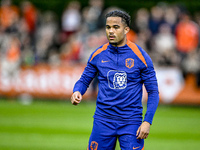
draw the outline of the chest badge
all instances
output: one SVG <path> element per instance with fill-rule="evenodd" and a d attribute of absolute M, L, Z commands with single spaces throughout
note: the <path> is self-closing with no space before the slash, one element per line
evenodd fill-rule
<path fill-rule="evenodd" d="M 130 58 L 127 58 L 125 61 L 125 63 L 126 67 L 130 69 L 131 68 L 134 66 L 134 59 Z"/>

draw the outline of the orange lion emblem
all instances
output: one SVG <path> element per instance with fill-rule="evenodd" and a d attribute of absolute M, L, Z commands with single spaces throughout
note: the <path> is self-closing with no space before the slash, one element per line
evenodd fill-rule
<path fill-rule="evenodd" d="M 134 59 L 131 58 L 127 58 L 125 61 L 126 67 L 130 69 L 131 68 L 134 66 Z"/>
<path fill-rule="evenodd" d="M 96 141 L 92 141 L 90 146 L 91 150 L 97 150 L 98 146 L 98 143 Z"/>

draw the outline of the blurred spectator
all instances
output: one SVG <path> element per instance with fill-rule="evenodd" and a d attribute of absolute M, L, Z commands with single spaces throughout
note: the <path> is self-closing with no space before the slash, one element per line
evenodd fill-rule
<path fill-rule="evenodd" d="M 83 20 L 85 25 L 86 25 L 88 32 L 93 32 L 104 27 L 104 23 L 105 21 L 103 15 L 102 17 L 104 6 L 104 0 L 89 0 L 89 6 L 85 7 L 83 10 Z"/>
<path fill-rule="evenodd" d="M 52 49 L 49 53 L 48 64 L 51 66 L 60 66 L 61 64 L 60 53 L 56 50 L 58 49 Z"/>
<path fill-rule="evenodd" d="M 96 46 L 99 44 L 103 44 L 107 42 L 108 42 L 106 38 L 104 30 L 99 30 L 97 31 L 87 35 L 86 37 L 85 35 L 84 42 L 83 40 L 81 50 L 80 52 L 81 62 L 86 63 L 91 53 L 96 49 L 98 48 Z"/>
<path fill-rule="evenodd" d="M 136 12 L 136 16 L 135 19 L 131 22 L 134 22 L 136 27 L 136 31 L 139 32 L 143 31 L 144 30 L 148 29 L 149 17 L 149 13 L 147 9 L 145 8 L 141 8 Z"/>
<path fill-rule="evenodd" d="M 199 81 L 200 65 L 199 66 L 200 62 L 200 52 L 199 50 L 197 51 L 190 51 L 182 62 L 182 69 L 184 77 L 185 77 L 189 74 L 192 74 L 196 76 L 197 81 L 197 85 L 200 86 Z"/>
<path fill-rule="evenodd" d="M 150 17 L 149 22 L 149 28 L 152 34 L 154 35 L 158 33 L 159 29 L 161 24 L 164 23 L 163 17 L 164 15 L 164 10 L 159 6 L 153 6 L 151 9 Z"/>
<path fill-rule="evenodd" d="M 37 10 L 33 4 L 29 1 L 23 1 L 21 5 L 22 5 L 22 15 L 24 16 L 22 16 L 26 24 L 28 31 L 29 34 L 30 32 L 30 35 L 34 34 L 36 26 L 37 20 Z"/>
<path fill-rule="evenodd" d="M 35 58 L 33 50 L 30 46 L 29 48 L 29 45 L 26 45 L 26 47 L 24 47 L 23 51 L 21 53 L 21 64 L 24 66 L 33 66 L 35 63 Z"/>
<path fill-rule="evenodd" d="M 149 22 L 150 16 L 149 11 L 145 8 L 140 8 L 136 13 L 135 18 L 134 15 L 131 17 L 135 19 L 132 20 L 133 24 L 132 25 L 133 30 L 137 33 L 136 34 L 134 42 L 139 45 L 149 53 L 150 56 L 151 47 L 150 49 L 150 41 L 151 33 L 149 29 Z M 129 36 L 130 32 L 129 34 L 128 32 L 128 38 Z"/>
<path fill-rule="evenodd" d="M 151 50 L 150 41 L 151 43 L 150 39 L 151 37 L 151 33 L 149 29 L 145 29 L 147 30 L 141 30 L 141 31 L 137 33 L 137 38 L 135 43 L 139 45 L 149 53 L 150 56 L 151 54 L 150 55 Z"/>
<path fill-rule="evenodd" d="M 200 12 L 196 12 L 195 15 L 195 20 L 198 25 L 199 28 L 200 26 Z M 200 86 L 200 69 L 199 69 L 196 75 L 197 77 L 197 84 L 199 88 Z M 198 52 L 198 55 L 199 57 L 200 58 L 200 39 L 199 37 Z M 200 64 L 200 60 L 200 59 L 199 58 L 199 60 L 199 62 L 196 63 Z M 199 31 L 199 36 L 200 36 L 200 29 Z"/>
<path fill-rule="evenodd" d="M 198 45 L 199 39 L 199 28 L 197 24 L 193 21 L 191 19 L 189 15 L 185 13 L 183 13 L 181 17 L 181 19 L 179 23 L 177 24 L 176 29 L 175 36 L 176 34 L 177 45 L 177 49 L 180 53 L 185 54 L 191 51 L 192 51 L 196 50 Z"/>
<path fill-rule="evenodd" d="M 189 56 L 186 56 L 193 51 L 196 51 L 199 43 L 199 28 L 197 24 L 193 21 L 191 19 L 189 15 L 185 13 L 182 13 L 180 21 L 176 27 L 175 33 L 176 37 L 176 41 L 177 41 L 176 47 L 179 53 L 181 58 L 180 67 L 183 71 L 183 75 L 185 76 L 186 74 L 184 70 L 185 66 L 186 68 L 185 63 L 183 63 L 184 59 L 185 59 Z"/>
<path fill-rule="evenodd" d="M 13 34 L 5 34 L 2 41 L 1 52 L 1 75 L 5 77 L 9 77 L 11 79 L 15 79 L 16 76 L 20 68 L 21 56 L 20 45 L 21 47 L 20 42 L 17 36 L 18 35 L 11 33 Z"/>
<path fill-rule="evenodd" d="M 200 26 L 200 12 L 196 12 L 194 16 L 195 21 L 197 24 L 199 28 Z M 200 38 L 199 38 L 198 46 L 200 49 Z M 199 30 L 199 35 L 200 37 L 200 28 Z"/>
<path fill-rule="evenodd" d="M 60 53 L 61 64 L 68 65 L 72 64 L 70 63 L 75 63 L 80 61 L 80 49 L 81 45 L 79 41 L 77 39 L 76 35 L 72 35 L 68 41 L 69 42 L 67 42 L 63 44 L 62 45 L 60 49 L 61 55 Z"/>
<path fill-rule="evenodd" d="M 62 23 L 62 30 L 63 34 L 62 39 L 63 42 L 67 41 L 67 38 L 68 40 L 71 34 L 72 36 L 72 34 L 77 32 L 80 29 L 82 18 L 80 11 L 80 8 L 81 6 L 79 1 L 71 1 L 67 6 L 64 11 L 62 15 L 61 21 Z"/>
<path fill-rule="evenodd" d="M 137 36 L 136 32 L 131 29 L 130 30 L 127 34 L 127 39 L 133 42 L 136 42 Z"/>
<path fill-rule="evenodd" d="M 19 19 L 19 8 L 13 5 L 12 6 L 12 1 L 10 0 L 3 0 L 1 1 L 0 14 L 0 26 L 1 30 L 5 31 L 6 32 L 15 32 L 17 31 L 16 26 L 17 23 Z"/>
<path fill-rule="evenodd" d="M 34 51 L 34 47 L 35 43 L 34 36 L 35 32 L 34 31 L 31 35 L 29 32 L 28 27 L 24 19 L 21 18 L 18 24 L 18 37 L 20 41 L 21 45 L 21 65 L 25 66 L 28 65 L 26 66 L 31 66 L 35 64 Z"/>
<path fill-rule="evenodd" d="M 168 24 L 162 24 L 159 29 L 159 33 L 154 36 L 154 44 L 153 49 L 156 51 L 153 53 L 156 53 L 154 59 L 154 60 L 158 65 L 159 66 L 173 66 L 178 64 L 178 57 L 175 48 L 176 43 L 175 38 L 176 37 L 172 34 L 170 25 Z"/>
<path fill-rule="evenodd" d="M 168 24 L 170 26 L 172 34 L 173 33 L 175 32 L 175 28 L 178 20 L 178 14 L 180 14 L 176 11 L 179 9 L 175 6 L 169 6 L 165 9 L 164 16 L 164 22 Z"/>
<path fill-rule="evenodd" d="M 47 63 L 48 61 L 48 57 L 49 53 L 51 50 L 56 48 L 56 40 L 58 32 L 58 23 L 57 25 L 55 14 L 52 12 L 46 12 L 42 17 L 40 24 L 40 27 L 39 25 L 35 34 L 36 43 L 35 46 L 35 51 L 36 63 Z"/>

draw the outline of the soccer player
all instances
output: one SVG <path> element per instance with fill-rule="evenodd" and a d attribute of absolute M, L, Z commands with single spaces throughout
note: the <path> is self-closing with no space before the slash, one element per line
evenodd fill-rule
<path fill-rule="evenodd" d="M 72 104 L 76 105 L 80 103 L 82 99 L 82 96 L 86 91 L 93 78 L 97 75 L 99 82 L 99 89 L 96 104 L 96 110 L 94 116 L 93 129 L 89 141 L 87 150 L 114 150 L 118 139 L 122 150 L 144 150 L 144 141 L 148 136 L 151 124 L 159 102 L 159 95 L 156 77 L 152 61 L 147 53 L 138 45 L 127 40 L 126 35 L 130 29 L 130 17 L 126 12 L 119 10 L 115 10 L 106 14 L 106 33 L 109 43 L 103 45 L 98 48 L 91 54 L 86 67 L 80 79 L 76 82 L 71 99 Z M 142 116 L 143 108 L 142 103 L 143 83 L 148 93 L 147 109 L 144 120 Z"/>

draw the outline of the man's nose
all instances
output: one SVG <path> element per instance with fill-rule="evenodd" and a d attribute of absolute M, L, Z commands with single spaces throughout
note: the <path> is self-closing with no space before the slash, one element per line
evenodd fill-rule
<path fill-rule="evenodd" d="M 109 33 L 113 33 L 114 32 L 113 28 L 110 28 Z"/>

